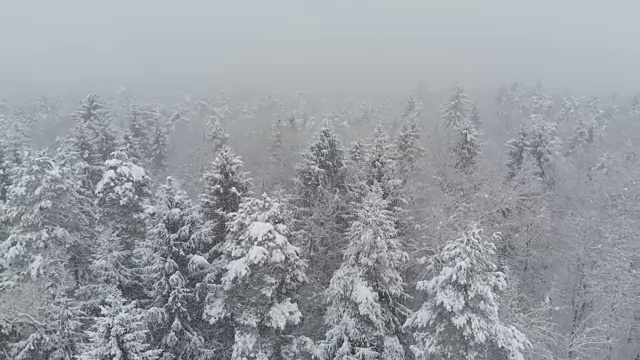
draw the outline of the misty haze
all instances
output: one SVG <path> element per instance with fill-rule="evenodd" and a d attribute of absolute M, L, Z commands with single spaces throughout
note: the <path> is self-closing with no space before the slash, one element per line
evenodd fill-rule
<path fill-rule="evenodd" d="M 640 6 L 628 1 L 381 1 L 150 1 L 8 1 L 0 11 L 0 360 L 313 360 L 640 360 L 640 147 L 640 27 L 637 20 Z"/>

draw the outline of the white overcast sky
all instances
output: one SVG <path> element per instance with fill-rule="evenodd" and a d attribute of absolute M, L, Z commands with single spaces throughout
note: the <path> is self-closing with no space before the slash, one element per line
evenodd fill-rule
<path fill-rule="evenodd" d="M 472 87 L 493 86 L 517 80 L 533 82 L 540 80 L 546 85 L 601 92 L 635 92 L 640 86 L 640 2 L 618 0 L 456 0 L 404 0 L 298 1 L 110 0 L 0 0 L 0 95 L 15 92 L 49 92 L 160 84 L 176 84 L 232 89 L 271 85 L 288 89 L 352 92 L 383 92 L 406 91 L 421 81 L 428 87 L 439 88 L 459 82 Z"/>

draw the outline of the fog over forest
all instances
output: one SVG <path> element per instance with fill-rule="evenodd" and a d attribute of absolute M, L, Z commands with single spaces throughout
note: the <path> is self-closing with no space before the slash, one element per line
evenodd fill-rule
<path fill-rule="evenodd" d="M 6 3 L 0 11 L 0 360 L 233 359 L 406 360 L 593 360 L 640 359 L 640 206 L 640 97 L 638 5 L 628 1 L 392 1 L 257 2 L 114 0 L 106 2 L 36 0 Z"/>

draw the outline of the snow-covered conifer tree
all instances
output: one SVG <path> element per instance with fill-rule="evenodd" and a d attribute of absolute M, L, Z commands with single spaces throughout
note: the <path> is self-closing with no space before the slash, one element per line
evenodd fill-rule
<path fill-rule="evenodd" d="M 93 150 L 95 150 L 102 161 L 106 161 L 119 146 L 118 139 L 118 135 L 111 118 L 103 102 L 97 95 L 90 93 L 82 102 L 76 114 L 78 121 L 88 124 L 94 136 Z"/>
<path fill-rule="evenodd" d="M 149 112 L 150 109 L 141 108 L 133 109 L 133 112 L 126 135 L 129 141 L 129 146 L 137 156 L 135 160 L 139 161 L 139 164 L 144 164 L 147 160 L 147 156 L 149 152 L 150 142 L 149 135 L 149 121 L 152 116 Z"/>
<path fill-rule="evenodd" d="M 516 137 L 507 141 L 508 153 L 508 160 L 506 165 L 507 169 L 507 179 L 512 179 L 521 171 L 529 147 L 528 142 L 528 131 L 523 123 L 518 130 Z"/>
<path fill-rule="evenodd" d="M 7 215 L 10 226 L 8 238 L 0 245 L 0 249 L 7 263 L 20 273 L 30 273 L 34 278 L 45 273 L 49 264 L 62 262 L 78 286 L 89 279 L 88 269 L 95 239 L 95 216 L 91 202 L 79 189 L 79 184 L 75 183 L 72 178 L 42 151 L 34 152 L 28 156 L 16 174 L 16 180 L 9 189 L 7 205 Z"/>
<path fill-rule="evenodd" d="M 165 127 L 160 118 L 156 118 L 152 125 L 149 152 L 150 162 L 152 169 L 158 172 L 164 171 L 166 167 L 168 136 Z"/>
<path fill-rule="evenodd" d="M 404 326 L 413 331 L 416 342 L 411 348 L 417 359 L 463 359 L 467 360 L 482 359 L 508 359 L 517 360 L 524 359 L 522 352 L 530 346 L 524 335 L 514 327 L 503 324 L 498 317 L 498 293 L 506 287 L 505 275 L 498 271 L 494 262 L 495 245 L 481 239 L 482 230 L 474 226 L 470 230 L 462 233 L 460 237 L 446 244 L 442 251 L 433 258 L 427 270 L 435 275 L 430 280 L 418 281 L 418 289 L 426 292 L 427 299 L 418 311 L 411 315 Z"/>
<path fill-rule="evenodd" d="M 452 150 L 455 155 L 455 168 L 459 170 L 463 173 L 468 174 L 475 170 L 477 162 L 477 158 L 480 152 L 481 145 L 478 138 L 478 133 L 474 125 L 469 121 L 463 121 L 460 127 L 456 128 L 456 138 Z"/>
<path fill-rule="evenodd" d="M 113 256 L 112 252 L 104 252 L 104 247 L 121 252 L 119 257 L 125 266 L 117 270 L 121 273 L 107 276 L 113 279 L 129 279 L 123 283 L 119 283 L 124 296 L 128 298 L 135 295 L 139 296 L 139 290 L 133 284 L 134 280 L 130 271 L 134 266 L 132 255 L 135 248 L 144 241 L 147 229 L 147 220 L 146 207 L 151 196 L 150 181 L 143 168 L 133 163 L 124 151 L 119 150 L 114 153 L 112 158 L 106 161 L 104 175 L 96 187 L 97 204 L 102 228 L 112 234 L 112 238 L 104 239 L 106 243 L 99 244 L 102 249 L 100 253 L 106 256 Z M 113 264 L 104 261 L 105 259 L 98 258 L 96 263 L 105 265 L 114 270 Z M 127 288 L 132 285 L 135 288 Z"/>
<path fill-rule="evenodd" d="M 470 108 L 469 115 L 469 119 L 471 123 L 476 129 L 480 129 L 481 128 L 483 123 L 476 103 L 471 103 Z"/>
<path fill-rule="evenodd" d="M 568 154 L 573 154 L 581 149 L 585 149 L 591 144 L 595 141 L 595 128 L 593 123 L 589 123 L 587 119 L 579 118 L 576 123 L 573 134 L 567 141 Z"/>
<path fill-rule="evenodd" d="M 271 133 L 271 144 L 269 150 L 271 158 L 277 162 L 279 162 L 282 155 L 283 149 L 283 144 L 284 130 L 282 121 L 279 117 L 272 126 Z"/>
<path fill-rule="evenodd" d="M 366 158 L 366 145 L 361 138 L 357 138 L 353 141 L 349 150 L 349 160 L 353 163 L 358 164 L 363 164 Z"/>
<path fill-rule="evenodd" d="M 28 148 L 28 142 L 22 124 L 18 123 L 10 123 L 11 120 L 0 117 L 0 151 L 0 204 L 7 201 L 8 192 L 11 185 L 15 179 L 16 173 L 25 159 Z"/>
<path fill-rule="evenodd" d="M 227 262 L 219 291 L 210 294 L 205 314 L 211 323 L 215 323 L 228 316 L 235 328 L 235 339 L 232 360 L 278 358 L 285 341 L 283 333 L 289 325 L 297 325 L 302 317 L 295 299 L 296 288 L 306 280 L 304 271 L 307 264 L 300 258 L 300 249 L 290 243 L 289 236 L 289 228 L 286 222 L 287 217 L 278 201 L 265 196 L 260 199 L 251 198 L 244 201 L 237 213 L 230 214 L 229 233 L 221 249 Z"/>
<path fill-rule="evenodd" d="M 175 180 L 169 177 L 159 191 L 155 213 L 155 223 L 149 233 L 147 243 L 142 253 L 148 265 L 142 270 L 144 282 L 149 291 L 150 307 L 147 312 L 151 321 L 151 329 L 155 347 L 162 350 L 162 358 L 179 359 L 208 359 L 211 354 L 206 348 L 204 339 L 194 324 L 200 315 L 196 310 L 195 288 L 189 273 L 189 262 L 196 249 L 191 239 L 200 224 L 200 218 L 186 193 Z"/>
<path fill-rule="evenodd" d="M 565 124 L 572 124 L 582 118 L 581 111 L 581 106 L 579 101 L 575 97 L 571 96 L 566 96 L 563 100 L 562 106 L 560 108 L 557 115 L 557 123 L 562 125 Z"/>
<path fill-rule="evenodd" d="M 462 124 L 469 120 L 469 101 L 467 95 L 465 94 L 460 86 L 456 86 L 453 93 L 443 104 L 441 108 L 441 125 L 443 129 L 456 128 L 460 128 Z"/>
<path fill-rule="evenodd" d="M 238 211 L 240 204 L 249 193 L 251 185 L 246 172 L 242 172 L 243 163 L 240 157 L 235 155 L 229 146 L 223 146 L 217 154 L 208 171 L 203 175 L 204 191 L 200 196 L 200 200 L 204 221 L 204 232 L 199 236 L 205 236 L 199 240 L 207 244 L 201 251 L 206 252 L 224 241 L 227 230 L 227 218 L 229 214 Z"/>
<path fill-rule="evenodd" d="M 71 168 L 81 180 L 84 189 L 93 194 L 96 186 L 102 177 L 103 164 L 119 146 L 117 132 L 113 126 L 111 119 L 100 99 L 94 94 L 88 94 L 86 98 L 80 103 L 80 107 L 75 114 L 75 124 L 65 138 L 57 155 L 58 161 L 66 167 Z"/>
<path fill-rule="evenodd" d="M 368 186 L 372 186 L 377 183 L 382 188 L 383 194 L 383 198 L 388 201 L 388 205 L 393 208 L 397 207 L 404 202 L 402 191 L 402 181 L 398 176 L 398 165 L 394 155 L 393 145 L 385 128 L 380 123 L 375 129 L 373 133 L 373 138 L 366 150 L 366 156 L 365 181 Z"/>
<path fill-rule="evenodd" d="M 423 155 L 425 151 L 418 143 L 421 135 L 419 127 L 415 117 L 411 117 L 404 120 L 399 134 L 395 142 L 396 143 L 397 159 L 399 163 L 400 170 L 399 170 L 405 181 L 410 174 L 415 171 L 417 160 Z"/>
<path fill-rule="evenodd" d="M 363 202 L 356 211 L 355 219 L 347 233 L 348 246 L 344 253 L 344 262 L 334 274 L 325 293 L 329 306 L 324 320 L 329 327 L 322 345 L 322 359 L 404 359 L 404 351 L 399 339 L 402 332 L 402 325 L 409 311 L 403 304 L 406 297 L 400 272 L 401 265 L 408 260 L 407 254 L 402 250 L 395 226 L 395 217 L 388 209 L 388 205 L 379 186 L 375 184 L 370 189 Z"/>
<path fill-rule="evenodd" d="M 344 190 L 345 183 L 346 169 L 344 161 L 344 152 L 336 135 L 335 134 L 331 125 L 327 122 L 314 139 L 309 146 L 308 150 L 302 154 L 303 162 L 296 167 L 297 173 L 296 184 L 297 182 L 299 194 L 302 198 L 303 202 L 309 205 L 316 201 L 319 193 L 326 191 L 331 192 Z"/>
<path fill-rule="evenodd" d="M 534 159 L 538 167 L 538 176 L 545 181 L 549 183 L 553 182 L 552 176 L 551 172 L 555 154 L 559 146 L 559 141 L 556 136 L 557 128 L 557 124 L 544 120 L 541 116 L 533 115 L 530 120 L 531 122 L 531 130 L 529 140 L 529 152 Z"/>
<path fill-rule="evenodd" d="M 80 352 L 80 348 L 83 340 L 82 325 L 80 318 L 81 313 L 72 299 L 63 292 L 69 289 L 57 288 L 47 299 L 47 304 L 36 317 L 26 314 L 20 314 L 20 319 L 34 329 L 27 337 L 9 346 L 9 354 L 11 359 L 20 360 L 75 360 Z"/>
<path fill-rule="evenodd" d="M 538 116 L 546 120 L 550 120 L 552 115 L 553 107 L 553 99 L 543 87 L 541 83 L 538 83 L 534 88 L 531 96 L 529 100 L 529 116 Z"/>
<path fill-rule="evenodd" d="M 466 174 L 472 173 L 476 166 L 477 157 L 480 151 L 480 143 L 478 137 L 479 134 L 474 122 L 479 122 L 479 115 L 476 108 L 474 114 L 474 108 L 461 88 L 462 87 L 456 86 L 454 94 L 441 106 L 442 120 L 441 124 L 444 129 L 450 129 L 450 149 L 455 156 L 454 163 L 455 168 Z M 473 120 L 470 116 L 474 116 Z"/>
<path fill-rule="evenodd" d="M 84 360 L 144 360 L 169 359 L 160 357 L 161 351 L 151 348 L 149 332 L 145 323 L 143 310 L 137 308 L 135 302 L 127 302 L 122 296 L 117 289 L 112 289 L 111 294 L 105 298 L 105 304 L 101 306 L 101 313 L 87 332 L 88 342 L 77 359 Z"/>
<path fill-rule="evenodd" d="M 215 115 L 210 117 L 207 121 L 205 128 L 205 135 L 207 142 L 211 145 L 213 153 L 221 146 L 225 145 L 229 137 L 225 132 L 221 124 L 220 119 L 218 116 Z"/>
<path fill-rule="evenodd" d="M 636 94 L 633 99 L 630 106 L 629 111 L 629 113 L 634 117 L 638 117 L 636 116 L 640 115 L 640 96 L 639 98 Z"/>

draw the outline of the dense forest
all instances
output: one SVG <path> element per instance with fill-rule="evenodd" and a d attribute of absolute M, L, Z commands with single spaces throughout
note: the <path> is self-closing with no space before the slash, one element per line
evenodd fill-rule
<path fill-rule="evenodd" d="M 81 99 L 44 98 L 0 102 L 0 359 L 32 360 L 57 359 L 340 359 L 344 360 L 403 359 L 640 359 L 638 252 L 640 177 L 640 99 L 615 95 L 589 95 L 516 82 L 495 93 L 472 96 L 459 85 L 442 94 L 422 89 L 384 101 L 313 97 L 303 93 L 143 97 L 123 89 L 113 94 L 88 94 Z"/>

